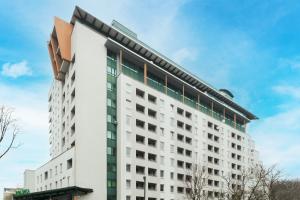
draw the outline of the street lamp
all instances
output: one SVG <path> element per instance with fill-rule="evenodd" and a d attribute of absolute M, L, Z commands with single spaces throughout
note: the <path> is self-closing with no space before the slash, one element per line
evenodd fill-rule
<path fill-rule="evenodd" d="M 143 176 L 144 182 L 144 200 L 146 200 L 146 176 Z"/>

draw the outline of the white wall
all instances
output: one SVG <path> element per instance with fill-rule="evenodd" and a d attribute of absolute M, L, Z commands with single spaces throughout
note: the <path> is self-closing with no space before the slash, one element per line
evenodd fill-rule
<path fill-rule="evenodd" d="M 35 191 L 35 171 L 33 170 L 25 170 L 24 175 L 24 187 L 25 189 L 29 189 L 31 192 Z"/>
<path fill-rule="evenodd" d="M 99 34 L 76 21 L 73 32 L 72 39 L 72 54 L 75 54 L 75 62 L 74 67 L 76 74 L 76 95 L 75 99 L 76 113 L 76 131 L 75 135 L 76 147 L 76 167 L 75 171 L 76 177 L 76 185 L 80 187 L 85 187 L 94 189 L 94 192 L 84 197 L 86 199 L 106 199 L 106 192 L 107 188 L 106 181 L 106 112 L 106 56 L 107 54 L 105 44 L 106 39 Z"/>
<path fill-rule="evenodd" d="M 75 157 L 74 159 L 75 149 L 71 148 L 48 162 L 37 169 L 35 170 L 34 175 L 34 188 L 32 191 L 32 186 L 28 188 L 31 192 L 33 191 L 35 192 L 48 190 L 66 187 L 73 186 L 75 185 L 74 178 L 74 169 Z M 72 167 L 68 169 L 67 165 L 67 161 L 69 160 L 72 159 Z M 48 178 L 45 177 L 45 172 L 49 173 L 48 174 Z M 29 176 L 25 176 L 25 178 L 27 177 Z M 25 184 L 27 180 L 26 179 Z"/>

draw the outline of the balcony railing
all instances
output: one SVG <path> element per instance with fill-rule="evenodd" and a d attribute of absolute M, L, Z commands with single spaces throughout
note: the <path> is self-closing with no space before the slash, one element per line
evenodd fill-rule
<path fill-rule="evenodd" d="M 147 85 L 152 88 L 158 91 L 162 92 L 175 99 L 182 102 L 187 105 L 193 108 L 197 109 L 203 113 L 204 113 L 236 129 L 242 132 L 245 132 L 245 127 L 242 125 L 234 122 L 234 121 L 223 116 L 223 114 L 216 112 L 209 108 L 201 104 L 199 104 L 194 100 L 191 99 L 187 97 L 183 97 L 183 95 L 179 92 L 175 91 L 159 82 L 150 78 L 147 78 Z M 144 74 L 127 66 L 123 64 L 122 67 L 122 72 L 126 75 L 140 82 L 144 83 Z"/>

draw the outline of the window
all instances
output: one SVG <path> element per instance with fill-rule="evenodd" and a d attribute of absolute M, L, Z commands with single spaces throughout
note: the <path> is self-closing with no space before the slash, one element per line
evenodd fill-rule
<path fill-rule="evenodd" d="M 140 135 L 136 135 L 136 142 L 139 143 L 144 144 L 145 138 L 145 137 Z"/>
<path fill-rule="evenodd" d="M 64 147 L 65 143 L 65 137 L 63 137 L 62 140 L 62 147 Z"/>
<path fill-rule="evenodd" d="M 126 171 L 129 172 L 131 171 L 131 165 L 130 164 L 126 164 Z"/>
<path fill-rule="evenodd" d="M 148 101 L 154 103 L 156 103 L 156 99 L 157 99 L 155 96 L 148 94 Z"/>
<path fill-rule="evenodd" d="M 136 189 L 143 189 L 144 187 L 144 182 L 138 181 L 136 181 Z M 143 197 L 142 199 L 144 199 Z M 138 200 L 138 197 L 137 198 Z"/>
<path fill-rule="evenodd" d="M 156 155 L 151 153 L 148 153 L 148 160 L 151 161 L 156 162 Z"/>
<path fill-rule="evenodd" d="M 185 129 L 190 132 L 192 131 L 192 126 L 187 124 L 185 124 Z"/>
<path fill-rule="evenodd" d="M 212 145 L 208 145 L 208 150 L 211 151 L 213 150 L 213 146 Z"/>
<path fill-rule="evenodd" d="M 170 192 L 172 192 L 173 194 L 174 190 L 174 186 L 170 186 Z"/>
<path fill-rule="evenodd" d="M 157 141 L 153 139 L 149 138 L 148 139 L 148 145 L 153 147 L 157 147 L 156 146 Z"/>
<path fill-rule="evenodd" d="M 126 153 L 127 157 L 130 157 L 131 155 L 131 148 L 130 147 L 126 147 Z"/>
<path fill-rule="evenodd" d="M 184 175 L 179 173 L 177 175 L 177 180 L 182 181 L 184 180 Z"/>
<path fill-rule="evenodd" d="M 185 155 L 189 157 L 193 156 L 192 155 L 192 151 L 186 149 L 185 151 Z"/>
<path fill-rule="evenodd" d="M 48 172 L 47 170 L 44 174 L 44 179 L 47 180 L 48 178 Z"/>
<path fill-rule="evenodd" d="M 192 176 L 190 175 L 186 175 L 186 179 L 184 179 L 188 182 L 191 182 L 192 180 Z"/>
<path fill-rule="evenodd" d="M 148 176 L 154 176 L 155 178 L 156 174 L 156 169 L 152 168 L 148 168 Z"/>
<path fill-rule="evenodd" d="M 143 128 L 144 130 L 145 122 L 137 119 L 136 119 L 136 126 L 140 128 Z"/>
<path fill-rule="evenodd" d="M 153 109 L 148 109 L 148 116 L 155 118 L 156 118 L 156 111 L 152 110 Z"/>
<path fill-rule="evenodd" d="M 137 104 L 136 105 L 136 111 L 142 113 L 144 113 L 145 109 L 145 107 L 141 105 Z"/>
<path fill-rule="evenodd" d="M 215 142 L 219 142 L 219 137 L 218 136 L 214 136 L 214 140 Z"/>
<path fill-rule="evenodd" d="M 170 172 L 170 179 L 174 179 L 174 172 Z"/>
<path fill-rule="evenodd" d="M 154 183 L 150 183 L 149 181 L 148 186 L 148 190 L 152 190 L 155 191 L 156 189 L 156 184 Z"/>
<path fill-rule="evenodd" d="M 131 181 L 130 180 L 126 180 L 126 188 L 129 189 L 131 188 Z"/>
<path fill-rule="evenodd" d="M 184 149 L 180 147 L 177 147 L 177 154 L 183 155 Z"/>
<path fill-rule="evenodd" d="M 218 125 L 214 125 L 214 130 L 219 131 L 219 129 Z"/>
<path fill-rule="evenodd" d="M 107 133 L 107 138 L 114 140 L 116 139 L 116 135 L 115 132 L 113 132 L 108 130 Z"/>
<path fill-rule="evenodd" d="M 234 139 L 236 134 L 232 132 L 231 135 L 232 139 L 233 137 Z"/>
<path fill-rule="evenodd" d="M 145 167 L 140 166 L 136 166 L 136 174 L 143 174 L 141 175 L 145 174 Z"/>
<path fill-rule="evenodd" d="M 184 127 L 184 123 L 180 121 L 177 121 L 177 127 L 179 128 L 183 128 Z"/>
<path fill-rule="evenodd" d="M 68 159 L 70 160 L 67 160 L 67 169 L 71 169 L 72 167 L 72 163 L 73 165 L 72 159 Z"/>
<path fill-rule="evenodd" d="M 214 147 L 214 152 L 218 154 L 219 152 L 219 148 L 218 147 Z"/>
<path fill-rule="evenodd" d="M 160 170 L 160 178 L 163 178 L 164 176 L 164 171 L 162 170 Z"/>
<path fill-rule="evenodd" d="M 164 128 L 160 128 L 160 135 L 163 136 L 164 136 Z"/>
<path fill-rule="evenodd" d="M 189 137 L 185 137 L 185 140 L 187 144 L 192 144 L 192 139 Z"/>
<path fill-rule="evenodd" d="M 156 126 L 152 124 L 148 123 L 148 131 L 155 132 L 156 132 Z"/>
<path fill-rule="evenodd" d="M 116 154 L 116 149 L 112 147 L 107 147 L 107 154 L 113 156 L 117 155 Z"/>
<path fill-rule="evenodd" d="M 186 162 L 185 165 L 186 165 L 186 169 L 191 169 L 192 165 L 191 163 Z"/>
<path fill-rule="evenodd" d="M 160 184 L 160 191 L 163 192 L 164 190 L 164 185 L 162 184 Z"/>
<path fill-rule="evenodd" d="M 184 138 L 184 136 L 180 134 L 177 134 L 177 140 L 183 142 Z"/>
<path fill-rule="evenodd" d="M 213 128 L 213 123 L 212 122 L 208 122 L 208 126 L 209 128 Z"/>
<path fill-rule="evenodd" d="M 183 115 L 184 111 L 184 110 L 178 107 L 177 108 L 177 112 L 179 115 Z"/>
<path fill-rule="evenodd" d="M 184 167 L 184 162 L 179 160 L 177 160 L 177 167 L 182 168 Z"/>
<path fill-rule="evenodd" d="M 75 132 L 75 122 L 71 127 L 71 134 L 72 136 Z"/>
<path fill-rule="evenodd" d="M 186 111 L 185 114 L 186 117 L 190 119 L 191 119 L 192 114 L 190 112 Z"/>
<path fill-rule="evenodd" d="M 217 176 L 219 175 L 219 170 L 215 169 L 214 170 L 214 175 L 218 175 Z"/>
<path fill-rule="evenodd" d="M 139 89 L 136 89 L 136 96 L 143 98 L 144 98 L 145 92 Z"/>
<path fill-rule="evenodd" d="M 217 165 L 219 164 L 219 159 L 218 158 L 214 158 L 214 164 L 218 164 Z"/>
<path fill-rule="evenodd" d="M 137 150 L 136 151 L 136 158 L 144 159 L 145 157 L 145 152 L 144 152 Z"/>
<path fill-rule="evenodd" d="M 74 106 L 71 111 L 71 120 L 75 115 L 75 106 Z"/>

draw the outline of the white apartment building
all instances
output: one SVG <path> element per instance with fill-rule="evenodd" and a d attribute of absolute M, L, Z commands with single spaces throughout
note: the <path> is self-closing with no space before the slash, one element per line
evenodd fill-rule
<path fill-rule="evenodd" d="M 251 120 L 258 119 L 253 114 L 234 102 L 233 95 L 227 90 L 218 90 L 208 84 L 139 40 L 134 32 L 115 21 L 109 26 L 80 8 L 76 6 L 70 24 L 56 17 L 48 47 L 53 68 L 54 78 L 49 94 L 49 140 L 51 160 L 35 170 L 25 170 L 24 187 L 30 190 L 30 194 L 15 197 L 15 199 L 75 199 L 94 200 L 98 199 L 117 200 L 143 200 L 145 195 L 147 200 L 183 200 L 188 190 L 184 181 L 190 178 L 190 171 L 193 165 L 203 166 L 209 174 L 206 190 L 213 200 L 220 192 L 226 186 L 221 176 L 227 174 L 238 181 L 242 170 L 255 166 L 258 162 L 258 153 L 246 127 Z"/>

